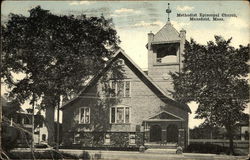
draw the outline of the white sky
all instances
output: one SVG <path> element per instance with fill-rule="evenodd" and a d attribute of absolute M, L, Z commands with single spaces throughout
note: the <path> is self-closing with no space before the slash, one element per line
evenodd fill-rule
<path fill-rule="evenodd" d="M 220 2 L 212 1 L 160 1 L 155 2 L 151 1 L 135 1 L 131 2 L 117 1 L 114 2 L 110 1 L 101 2 L 96 1 L 92 2 L 86 1 L 19 1 L 4 1 L 1 6 L 2 15 L 1 16 L 2 21 L 7 21 L 9 13 L 22 14 L 26 16 L 29 15 L 28 10 L 38 5 L 45 9 L 49 10 L 53 13 L 67 15 L 71 14 L 75 15 L 84 14 L 88 16 L 99 16 L 102 14 L 106 17 L 112 18 L 115 26 L 122 42 L 120 45 L 125 51 L 143 70 L 147 70 L 147 51 L 145 47 L 147 40 L 147 34 L 151 31 L 155 33 L 166 23 L 167 15 L 165 11 L 167 8 L 167 3 L 170 3 L 170 7 L 172 11 L 170 15 L 171 22 L 178 31 L 183 28 L 187 31 L 187 41 L 191 37 L 196 41 L 202 44 L 206 44 L 206 41 L 213 40 L 214 35 L 220 35 L 227 39 L 233 36 L 232 45 L 237 47 L 241 44 L 246 46 L 249 42 L 250 32 L 249 26 L 250 12 L 249 3 L 246 1 L 224 1 Z M 190 21 L 187 17 L 183 18 L 177 17 L 177 13 L 208 13 L 219 13 L 236 14 L 237 18 L 225 18 L 224 21 Z M 200 123 L 200 120 L 193 120 L 194 113 L 197 108 L 197 104 L 191 102 L 190 106 L 192 113 L 190 116 L 190 127 L 192 128 Z M 5 93 L 5 88 L 2 86 L 1 94 Z M 28 104 L 23 105 L 28 107 Z"/>

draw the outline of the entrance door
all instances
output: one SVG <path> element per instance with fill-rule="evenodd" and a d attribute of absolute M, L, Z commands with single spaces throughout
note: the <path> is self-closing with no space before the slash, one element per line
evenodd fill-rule
<path fill-rule="evenodd" d="M 177 143 L 178 141 L 178 129 L 176 125 L 172 124 L 170 124 L 167 128 L 167 142 L 170 143 Z"/>
<path fill-rule="evenodd" d="M 160 126 L 158 125 L 154 125 L 150 127 L 150 142 L 160 142 L 161 140 L 162 130 Z"/>

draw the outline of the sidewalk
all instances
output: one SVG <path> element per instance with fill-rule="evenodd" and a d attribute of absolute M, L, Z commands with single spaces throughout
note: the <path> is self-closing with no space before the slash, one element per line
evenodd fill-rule
<path fill-rule="evenodd" d="M 101 158 L 105 160 L 142 160 L 146 159 L 151 160 L 183 160 L 181 159 L 190 160 L 245 160 L 249 157 L 245 156 L 234 156 L 222 155 L 210 154 L 190 153 L 184 153 L 180 155 L 176 154 L 166 154 L 159 152 L 160 153 L 155 152 L 151 153 L 153 152 L 147 153 L 148 152 L 142 153 L 138 152 L 126 151 L 115 151 L 97 150 L 82 150 L 64 149 L 60 149 L 60 151 L 71 154 L 80 156 L 78 155 L 82 154 L 85 151 L 89 153 L 93 158 L 95 154 L 101 154 Z"/>

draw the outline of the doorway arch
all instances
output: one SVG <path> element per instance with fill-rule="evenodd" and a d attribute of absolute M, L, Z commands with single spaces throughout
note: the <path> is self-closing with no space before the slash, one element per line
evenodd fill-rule
<path fill-rule="evenodd" d="M 177 143 L 178 141 L 178 129 L 176 125 L 174 124 L 170 124 L 169 126 L 168 124 L 167 131 L 167 142 L 173 143 Z"/>
<path fill-rule="evenodd" d="M 150 142 L 160 142 L 162 138 L 162 128 L 158 125 L 152 125 L 150 128 Z"/>

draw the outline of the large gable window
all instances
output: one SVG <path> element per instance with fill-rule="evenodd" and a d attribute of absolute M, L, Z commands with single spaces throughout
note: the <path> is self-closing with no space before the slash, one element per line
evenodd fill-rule
<path fill-rule="evenodd" d="M 127 81 L 119 81 L 121 80 L 117 81 L 111 80 L 110 82 L 110 86 L 112 91 L 111 96 L 113 97 L 118 96 L 127 97 L 131 97 L 131 82 L 126 80 Z"/>
<path fill-rule="evenodd" d="M 114 106 L 116 107 L 111 107 L 110 112 L 110 123 L 122 124 L 123 123 L 129 123 L 130 121 L 130 107 L 124 106 Z"/>
<path fill-rule="evenodd" d="M 89 124 L 90 122 L 90 108 L 88 107 L 81 107 L 79 110 L 79 123 L 82 124 Z"/>

